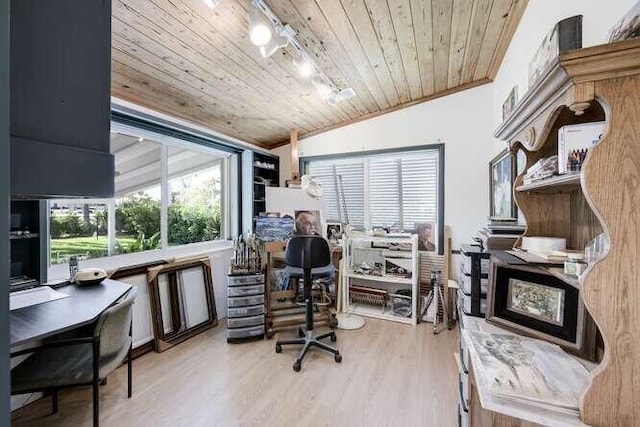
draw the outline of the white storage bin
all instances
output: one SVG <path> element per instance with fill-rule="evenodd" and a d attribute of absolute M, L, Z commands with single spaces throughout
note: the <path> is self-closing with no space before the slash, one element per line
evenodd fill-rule
<path fill-rule="evenodd" d="M 228 322 L 227 324 L 228 328 L 238 328 L 251 326 L 262 325 L 264 324 L 264 315 L 258 315 L 258 316 L 235 318 L 228 318 Z"/>
<path fill-rule="evenodd" d="M 231 339 L 240 338 L 245 338 L 257 336 L 264 334 L 265 329 L 263 324 L 259 326 L 255 326 L 243 328 L 228 329 L 227 337 Z"/>
<path fill-rule="evenodd" d="M 460 276 L 460 286 L 463 292 L 467 295 L 471 295 L 471 276 L 465 275 Z M 484 278 L 480 280 L 480 290 L 482 294 L 486 294 L 488 289 L 488 278 Z"/>
<path fill-rule="evenodd" d="M 460 266 L 461 272 L 466 275 L 471 275 L 471 260 L 472 260 L 471 256 L 464 255 L 463 254 L 462 259 Z"/>
<path fill-rule="evenodd" d="M 481 270 L 481 274 L 489 274 L 490 264 L 490 259 L 486 258 L 487 259 L 481 259 L 480 262 Z"/>
<path fill-rule="evenodd" d="M 228 297 L 228 307 L 234 307 L 251 306 L 260 304 L 264 304 L 264 295 L 255 295 L 257 296 L 239 297 Z"/>
<path fill-rule="evenodd" d="M 228 318 L 240 317 L 253 316 L 264 314 L 264 305 L 258 305 L 256 306 L 248 307 L 228 308 Z"/>
<path fill-rule="evenodd" d="M 230 287 L 250 285 L 257 284 L 265 284 L 265 278 L 264 274 L 257 274 L 259 275 L 235 276 L 228 276 L 228 286 Z"/>
<path fill-rule="evenodd" d="M 465 313 L 471 313 L 471 296 L 468 296 L 463 293 L 458 293 L 461 297 L 462 302 L 462 306 Z M 482 314 L 486 313 L 486 305 L 487 303 L 486 298 L 482 298 L 480 302 L 480 311 Z"/>
<path fill-rule="evenodd" d="M 228 297 L 240 296 L 244 296 L 264 294 L 265 288 L 264 284 L 249 286 L 235 287 L 228 287 Z"/>
<path fill-rule="evenodd" d="M 465 411 L 460 402 L 458 404 L 458 423 L 459 427 L 469 427 L 470 425 L 469 413 Z"/>

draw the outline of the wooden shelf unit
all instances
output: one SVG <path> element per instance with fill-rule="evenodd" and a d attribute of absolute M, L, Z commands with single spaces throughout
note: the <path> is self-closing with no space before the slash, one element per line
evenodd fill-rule
<path fill-rule="evenodd" d="M 543 236 L 566 237 L 568 248 L 582 250 L 589 241 L 602 232 L 607 232 L 611 248 L 604 258 L 592 266 L 580 281 L 585 306 L 597 324 L 604 341 L 604 358 L 593 374 L 591 385 L 581 402 L 581 418 L 584 423 L 596 426 L 634 424 L 638 414 L 635 398 L 640 392 L 640 264 L 636 261 L 640 250 L 640 192 L 637 184 L 640 179 L 640 126 L 637 109 L 640 104 L 640 38 L 568 52 L 559 56 L 546 73 L 525 95 L 508 118 L 493 134 L 497 138 L 506 141 L 514 151 L 525 150 L 528 169 L 539 159 L 557 153 L 557 130 L 563 125 L 606 120 L 607 131 L 598 144 L 590 149 L 577 181 L 573 177 L 567 182 L 544 182 L 523 186 L 523 175 L 516 178 L 514 197 L 527 222 L 526 236 Z"/>

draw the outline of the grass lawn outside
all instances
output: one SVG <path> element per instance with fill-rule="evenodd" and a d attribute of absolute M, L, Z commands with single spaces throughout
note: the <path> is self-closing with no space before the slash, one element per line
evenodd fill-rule
<path fill-rule="evenodd" d="M 74 255 L 81 257 L 92 258 L 107 256 L 108 252 L 108 241 L 107 236 L 90 236 L 86 237 L 75 237 L 55 239 L 51 239 L 51 264 L 67 263 L 69 256 Z M 131 245 L 137 239 L 131 236 L 120 236 L 116 239 L 126 253 Z"/>

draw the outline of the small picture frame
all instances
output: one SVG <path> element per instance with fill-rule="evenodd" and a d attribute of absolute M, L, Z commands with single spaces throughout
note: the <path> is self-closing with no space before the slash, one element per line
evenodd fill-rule
<path fill-rule="evenodd" d="M 517 209 L 513 195 L 513 190 L 516 174 L 516 160 L 514 154 L 508 149 L 504 149 L 500 154 L 490 161 L 489 168 L 490 209 L 490 218 L 505 219 L 517 218 Z"/>
<path fill-rule="evenodd" d="M 321 236 L 322 234 L 320 210 L 296 210 L 294 216 L 294 235 L 298 236 L 311 235 L 316 235 Z"/>
<path fill-rule="evenodd" d="M 414 226 L 418 237 L 418 251 L 437 252 L 437 246 L 436 242 L 438 242 L 437 236 L 438 230 L 436 222 L 416 222 Z"/>
<path fill-rule="evenodd" d="M 596 338 L 597 330 L 594 322 L 585 308 L 580 293 L 580 288 L 562 280 L 541 267 L 509 264 L 492 256 L 487 299 L 486 318 L 488 322 L 518 333 L 558 344 L 568 352 L 589 360 L 596 360 Z"/>
<path fill-rule="evenodd" d="M 640 1 L 638 1 L 610 30 L 608 39 L 610 43 L 640 37 Z"/>
<path fill-rule="evenodd" d="M 333 243 L 337 243 L 340 238 L 341 240 L 342 236 L 342 224 L 338 223 L 328 223 L 326 229 L 326 237 L 329 242 Z"/>
<path fill-rule="evenodd" d="M 503 103 L 503 110 L 502 117 L 504 121 L 513 111 L 517 102 L 518 98 L 518 86 L 514 86 L 509 93 L 509 94 Z"/>

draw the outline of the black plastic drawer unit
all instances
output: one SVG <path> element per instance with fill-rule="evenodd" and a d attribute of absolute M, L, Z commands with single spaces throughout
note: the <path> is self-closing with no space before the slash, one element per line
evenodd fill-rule
<path fill-rule="evenodd" d="M 264 304 L 265 300 L 265 275 L 260 273 L 256 274 L 228 275 L 227 299 L 228 303 L 227 342 L 239 342 L 256 339 L 260 339 L 264 338 L 265 326 L 265 308 Z"/>

